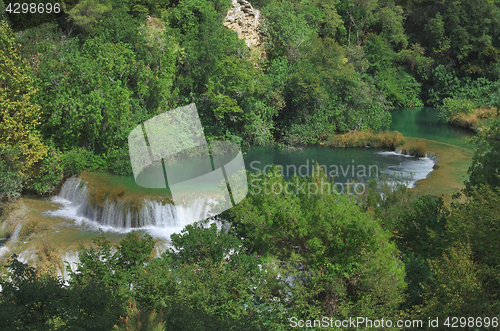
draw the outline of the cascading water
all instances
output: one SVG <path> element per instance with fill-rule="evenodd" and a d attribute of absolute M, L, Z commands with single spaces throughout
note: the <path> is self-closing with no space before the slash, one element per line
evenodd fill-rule
<path fill-rule="evenodd" d="M 389 151 L 385 152 L 378 152 L 378 154 L 387 156 L 404 157 L 408 159 L 396 165 L 390 165 L 385 169 L 381 171 L 381 172 L 394 178 L 396 181 L 401 182 L 407 181 L 407 186 L 411 188 L 415 187 L 416 182 L 429 176 L 436 162 L 436 158 L 422 157 L 416 157 L 409 155 L 401 154 L 400 152 Z"/>
<path fill-rule="evenodd" d="M 65 252 L 61 257 L 63 265 L 63 268 L 59 270 L 58 275 L 58 276 L 62 277 L 65 282 L 69 281 L 70 275 L 68 271 L 67 269 L 68 265 L 72 272 L 74 272 L 77 270 L 77 264 L 79 260 L 78 252 L 72 251 L 68 251 L 70 252 Z"/>
<path fill-rule="evenodd" d="M 208 212 L 205 199 L 197 199 L 189 206 L 177 206 L 177 209 L 171 204 L 163 204 L 157 201 L 146 199 L 139 201 L 139 208 L 133 208 L 130 201 L 126 201 L 114 200 L 107 198 L 102 206 L 91 203 L 89 196 L 88 187 L 86 183 L 80 179 L 71 177 L 67 180 L 58 195 L 51 199 L 63 205 L 61 209 L 51 212 L 52 215 L 67 218 L 73 219 L 77 221 L 88 221 L 96 223 L 101 227 L 107 229 L 128 230 L 140 228 L 153 228 L 167 230 L 171 233 L 179 231 L 188 224 L 192 223 L 192 219 L 204 219 L 208 217 Z"/>
<path fill-rule="evenodd" d="M 20 232 L 23 225 L 23 223 L 21 220 L 15 228 L 10 239 L 10 243 L 13 244 L 17 242 L 19 237 Z"/>

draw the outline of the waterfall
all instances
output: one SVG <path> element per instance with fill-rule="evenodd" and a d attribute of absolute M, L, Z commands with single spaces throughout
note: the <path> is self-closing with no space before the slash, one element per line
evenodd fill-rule
<path fill-rule="evenodd" d="M 15 228 L 10 239 L 10 244 L 13 244 L 17 242 L 19 237 L 20 232 L 22 227 L 22 222 L 21 220 Z"/>
<path fill-rule="evenodd" d="M 77 264 L 79 260 L 78 252 L 73 251 L 69 251 L 64 253 L 61 257 L 63 266 L 58 272 L 58 276 L 62 277 L 65 282 L 67 283 L 70 278 L 70 274 L 66 269 L 68 265 L 74 273 L 77 269 Z"/>
<path fill-rule="evenodd" d="M 139 203 L 141 207 L 133 209 L 128 201 L 106 199 L 102 206 L 90 203 L 88 188 L 86 183 L 80 179 L 71 177 L 65 182 L 60 192 L 53 200 L 62 204 L 63 208 L 50 213 L 53 215 L 66 218 L 70 218 L 78 220 L 95 222 L 103 226 L 119 229 L 149 228 L 154 227 L 162 229 L 178 230 L 183 228 L 188 224 L 192 223 L 192 219 L 204 219 L 208 217 L 207 200 L 202 198 L 194 200 L 190 206 L 179 206 L 175 207 L 171 204 L 163 204 L 153 200 L 145 199 Z"/>
<path fill-rule="evenodd" d="M 429 176 L 433 169 L 433 168 L 437 161 L 435 157 L 430 158 L 428 157 L 416 157 L 404 154 L 397 151 L 394 152 L 390 151 L 388 152 L 377 152 L 380 154 L 390 156 L 400 157 L 403 160 L 397 165 L 391 165 L 386 169 L 381 171 L 381 172 L 390 176 L 398 182 L 407 182 L 407 186 L 411 188 L 415 187 L 416 182 Z"/>

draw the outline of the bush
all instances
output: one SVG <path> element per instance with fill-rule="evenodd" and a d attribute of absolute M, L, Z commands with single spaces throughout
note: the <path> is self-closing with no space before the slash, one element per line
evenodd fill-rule
<path fill-rule="evenodd" d="M 132 167 L 129 154 L 128 149 L 124 147 L 120 148 L 115 148 L 111 150 L 107 153 L 106 164 L 107 162 L 107 169 L 112 172 L 118 175 L 132 175 Z"/>
<path fill-rule="evenodd" d="M 29 183 L 28 188 L 40 194 L 49 194 L 53 192 L 61 182 L 63 178 L 63 168 L 61 165 L 61 160 L 60 153 L 54 149 L 50 149 L 43 159 L 35 167 L 34 171 L 31 176 Z"/>
<path fill-rule="evenodd" d="M 408 153 L 413 156 L 420 157 L 425 157 L 427 153 L 428 148 L 425 142 L 417 142 L 417 143 L 409 148 Z"/>
<path fill-rule="evenodd" d="M 441 111 L 440 115 L 444 120 L 449 121 L 452 117 L 456 116 L 461 113 L 466 114 L 472 114 L 474 111 L 475 105 L 473 101 L 466 99 L 461 99 L 445 98 L 443 101 L 443 106 L 439 108 Z"/>
<path fill-rule="evenodd" d="M 17 151 L 11 149 L 9 150 L 0 150 L 0 201 L 5 197 L 10 201 L 16 199 L 20 197 L 20 193 L 23 187 L 22 183 L 23 181 L 23 177 L 20 171 L 20 166 L 19 162 L 16 162 Z"/>
<path fill-rule="evenodd" d="M 377 133 L 374 133 L 370 130 L 366 131 L 355 131 L 340 135 L 334 135 L 328 140 L 327 145 L 334 147 L 348 148 L 349 147 L 364 147 L 368 146 L 376 148 L 394 148 L 399 145 L 403 144 L 403 135 L 397 131 L 381 131 Z"/>
<path fill-rule="evenodd" d="M 459 112 L 453 115 L 448 119 L 449 123 L 453 125 L 470 129 L 480 130 L 479 125 L 481 119 L 488 119 L 496 117 L 498 114 L 498 109 L 495 107 L 490 107 L 482 106 L 482 107 L 474 109 L 472 113 Z"/>
<path fill-rule="evenodd" d="M 102 156 L 96 155 L 91 151 L 88 151 L 82 148 L 76 148 L 65 153 L 61 157 L 61 162 L 65 177 L 66 176 L 72 176 L 80 174 L 83 170 L 94 171 L 100 168 L 105 168 L 106 161 Z"/>

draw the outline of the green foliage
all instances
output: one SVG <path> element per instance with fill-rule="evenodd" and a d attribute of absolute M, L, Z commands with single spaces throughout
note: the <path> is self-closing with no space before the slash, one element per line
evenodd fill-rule
<path fill-rule="evenodd" d="M 266 18 L 265 28 L 266 32 L 269 36 L 269 46 L 276 51 L 278 55 L 285 54 L 293 58 L 297 56 L 297 52 L 300 46 L 308 41 L 308 40 L 315 32 L 310 24 L 308 24 L 304 11 L 299 10 L 295 7 L 293 2 L 286 1 L 282 2 L 272 2 L 266 5 L 262 10 L 263 14 Z"/>
<path fill-rule="evenodd" d="M 85 31 L 89 32 L 98 25 L 101 21 L 104 15 L 112 9 L 112 4 L 108 2 L 96 0 L 82 0 L 74 7 L 67 13 L 73 22 L 79 27 Z"/>
<path fill-rule="evenodd" d="M 191 225 L 186 226 L 180 234 L 174 234 L 170 237 L 176 250 L 167 252 L 170 258 L 174 259 L 175 264 L 183 264 L 188 263 L 193 264 L 197 264 L 205 262 L 213 264 L 222 262 L 227 255 L 231 253 L 231 250 L 238 249 L 241 244 L 237 237 L 229 235 L 223 231 L 218 231 L 214 223 L 207 229 Z M 212 245 L 207 245 L 209 243 Z"/>
<path fill-rule="evenodd" d="M 31 174 L 29 183 L 28 188 L 33 190 L 39 194 L 50 194 L 54 192 L 56 188 L 60 185 L 63 178 L 63 172 L 64 166 L 61 161 L 62 161 L 60 156 L 58 152 L 54 149 L 49 149 L 49 150 L 45 157 L 38 165 Z"/>
<path fill-rule="evenodd" d="M 443 101 L 443 106 L 439 108 L 441 109 L 440 116 L 443 120 L 448 121 L 453 117 L 461 113 L 465 114 L 469 114 L 473 113 L 475 106 L 476 106 L 473 101 L 465 99 L 466 100 L 460 99 L 445 98 Z"/>
<path fill-rule="evenodd" d="M 489 130 L 478 132 L 477 136 L 474 140 L 475 146 L 476 144 L 472 163 L 468 170 L 470 176 L 466 183 L 466 192 L 470 192 L 471 188 L 477 188 L 482 184 L 486 183 L 493 187 L 500 187 L 500 166 L 499 162 L 500 158 L 500 123 L 497 119 L 493 124 Z"/>
<path fill-rule="evenodd" d="M 92 151 L 88 151 L 82 148 L 76 148 L 64 153 L 60 157 L 61 166 L 64 170 L 64 177 L 77 176 L 84 170 L 90 171 L 94 171 L 105 166 L 106 163 L 104 158 L 98 155 L 95 155 Z"/>
<path fill-rule="evenodd" d="M 10 201 L 14 200 L 20 197 L 21 191 L 23 187 L 23 176 L 21 175 L 19 162 L 16 160 L 17 152 L 11 149 L 9 150 L 1 150 L 0 153 L 0 204 L 4 197 L 5 197 Z"/>
<path fill-rule="evenodd" d="M 398 107 L 407 106 L 423 106 L 422 101 L 420 99 L 420 85 L 405 69 L 395 65 L 399 58 L 405 56 L 409 56 L 407 50 L 401 51 L 406 53 L 406 55 L 398 54 L 394 52 L 393 47 L 389 41 L 382 35 L 374 35 L 369 36 L 365 41 L 364 52 L 366 52 L 366 58 L 369 63 L 369 68 L 368 72 L 373 73 L 376 78 L 376 85 L 382 91 L 389 102 Z M 407 61 L 416 61 L 411 59 Z"/>
<path fill-rule="evenodd" d="M 316 38 L 310 40 L 297 63 L 288 71 L 289 75 L 283 80 L 284 71 L 277 78 L 283 86 L 285 106 L 278 115 L 280 130 L 283 136 L 283 141 L 292 144 L 316 143 L 321 135 L 332 135 L 339 132 L 362 130 L 370 128 L 377 130 L 389 124 L 390 115 L 386 111 L 388 106 L 376 88 L 363 80 L 361 75 L 355 71 L 354 65 L 348 63 L 345 50 L 333 40 L 328 38 L 321 39 Z"/>
<path fill-rule="evenodd" d="M 484 76 L 491 79 L 496 75 L 490 72 L 498 60 L 496 56 L 499 47 L 498 36 L 500 24 L 500 8 L 491 1 L 487 0 L 481 0 L 472 2 L 449 2 L 445 3 L 433 2 L 412 2 L 407 4 L 408 17 L 405 23 L 407 34 L 423 46 L 429 49 L 428 54 L 443 64 L 450 65 L 464 74 L 475 76 Z"/>
<path fill-rule="evenodd" d="M 408 209 L 402 211 L 400 219 L 395 226 L 395 240 L 400 250 L 405 253 L 413 252 L 428 258 L 440 255 L 440 253 L 445 245 L 445 238 L 443 238 L 446 223 L 445 216 L 447 212 L 443 204 L 442 198 L 437 199 L 427 196 L 421 196 L 416 199 Z"/>
<path fill-rule="evenodd" d="M 171 10 L 168 15 L 168 22 L 177 34 L 180 41 L 180 45 L 184 50 L 185 54 L 183 58 L 182 64 L 179 69 L 178 83 L 181 93 L 187 96 L 193 92 L 201 94 L 205 91 L 205 87 L 215 68 L 217 63 L 229 54 L 238 54 L 238 49 L 245 47 L 244 42 L 238 39 L 234 32 L 228 30 L 220 24 L 221 20 L 223 16 L 216 11 L 213 2 L 205 0 L 186 0 L 180 2 L 178 6 Z"/>
<path fill-rule="evenodd" d="M 477 277 L 484 287 L 484 291 L 481 296 L 481 300 L 476 303 L 478 307 L 487 312 L 498 312 L 499 306 L 498 304 L 500 296 L 500 279 L 498 271 L 500 264 L 500 260 L 497 253 L 500 245 L 496 239 L 499 234 L 499 225 L 500 221 L 498 217 L 497 208 L 500 198 L 500 194 L 497 187 L 491 187 L 487 181 L 471 189 L 468 193 L 469 199 L 464 203 L 456 203 L 453 207 L 448 223 L 448 230 L 453 239 L 458 242 L 470 243 L 472 252 L 470 259 L 472 260 L 477 269 Z"/>
<path fill-rule="evenodd" d="M 108 151 L 106 155 L 106 168 L 113 173 L 124 176 L 133 175 L 132 171 L 132 167 L 130 159 L 128 147 L 116 147 Z"/>
<path fill-rule="evenodd" d="M 127 316 L 124 318 L 120 317 L 120 325 L 115 325 L 113 330 L 120 331 L 164 331 L 165 329 L 163 320 L 161 312 L 157 313 L 154 309 L 150 314 L 147 315 L 138 309 L 135 302 L 133 304 L 130 300 L 130 304 L 127 310 Z"/>
<path fill-rule="evenodd" d="M 274 330 L 284 317 L 282 304 L 275 297 L 284 286 L 277 278 L 277 272 L 270 263 L 254 255 L 247 255 L 239 238 L 233 234 L 219 229 L 213 224 L 209 227 L 195 225 L 186 227 L 181 234 L 172 236 L 173 249 L 169 249 L 149 270 L 160 276 L 155 283 L 163 287 L 151 288 L 151 284 L 141 292 L 163 297 L 152 301 L 165 305 L 162 309 L 168 328 L 178 327 L 182 330 L 215 330 L 219 329 L 232 330 Z M 169 272 L 166 265 L 172 266 Z M 170 281 L 165 284 L 165 278 Z"/>
<path fill-rule="evenodd" d="M 68 149 L 72 146 L 85 147 L 89 146 L 96 151 L 102 151 L 106 148 L 115 144 L 123 138 L 131 110 L 130 99 L 131 93 L 124 84 L 134 64 L 134 58 L 133 53 L 122 45 L 106 44 L 98 39 L 88 39 L 83 46 L 81 54 L 76 48 L 74 43 L 68 43 L 62 47 L 65 55 L 56 57 L 45 63 L 44 67 L 40 69 L 39 79 L 42 86 L 38 98 L 44 109 L 42 116 L 42 131 L 46 137 L 50 137 L 59 147 Z"/>
<path fill-rule="evenodd" d="M 435 279 L 431 285 L 425 287 L 426 293 L 425 298 L 427 303 L 422 310 L 422 316 L 427 316 L 431 315 L 445 319 L 449 316 L 479 316 L 481 313 L 480 307 L 483 298 L 481 294 L 482 288 L 482 284 L 479 278 L 477 265 L 472 259 L 472 250 L 470 245 L 459 242 L 451 247 L 448 254 L 443 254 L 442 258 L 438 260 L 431 260 L 430 263 Z M 440 329 L 446 329 L 443 325 Z"/>
<path fill-rule="evenodd" d="M 37 124 L 39 124 L 40 114 L 40 106 L 32 103 L 31 99 L 35 93 L 31 78 L 27 61 L 22 59 L 18 54 L 18 48 L 15 35 L 5 22 L 0 22 L 0 68 L 2 73 L 0 75 L 0 108 L 2 111 L 0 114 L 0 150 L 10 149 L 15 148 L 19 153 L 15 155 L 22 165 L 21 171 L 25 172 L 30 169 L 33 165 L 43 157 L 47 150 L 41 139 L 37 130 Z"/>
<path fill-rule="evenodd" d="M 392 257 L 396 252 L 395 246 L 388 241 L 388 234 L 370 216 L 363 213 L 347 195 L 338 195 L 331 191 L 331 184 L 322 173 L 316 173 L 310 178 L 295 177 L 289 182 L 282 179 L 279 168 L 273 168 L 269 173 L 252 176 L 251 185 L 254 191 L 249 194 L 245 200 L 223 214 L 224 218 L 230 221 L 239 236 L 245 238 L 244 245 L 249 250 L 265 256 L 274 256 L 279 259 L 291 276 L 294 284 L 292 291 L 294 311 L 298 316 L 311 317 L 320 314 L 339 317 L 359 313 L 369 316 L 383 313 L 387 316 L 394 313 L 402 298 L 404 271 L 402 263 Z M 384 303 L 383 309 L 377 302 Z M 359 291 L 362 287 L 367 291 Z"/>
<path fill-rule="evenodd" d="M 26 328 L 30 330 L 51 330 L 58 329 L 66 312 L 64 305 L 66 303 L 65 292 L 63 288 L 62 280 L 49 275 L 37 276 L 35 269 L 19 261 L 14 255 L 8 266 L 9 274 L 3 278 L 0 282 L 2 289 L 0 297 L 0 318 L 2 321 L 2 328 L 5 330 L 14 330 Z M 10 281 L 5 277 L 11 277 Z"/>

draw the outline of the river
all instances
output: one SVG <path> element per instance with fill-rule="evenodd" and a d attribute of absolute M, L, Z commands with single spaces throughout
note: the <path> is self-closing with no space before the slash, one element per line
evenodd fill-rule
<path fill-rule="evenodd" d="M 113 243 L 119 242 L 127 233 L 140 227 L 140 231 L 149 233 L 156 238 L 158 254 L 168 246 L 168 238 L 173 232 L 178 232 L 194 218 L 204 218 L 207 212 L 197 205 L 190 206 L 180 213 L 174 211 L 169 202 L 169 191 L 160 189 L 153 190 L 141 188 L 135 184 L 133 177 L 124 177 L 103 173 L 85 173 L 81 175 L 90 185 L 78 179 L 70 179 L 65 184 L 59 195 L 51 198 L 23 197 L 1 225 L 5 232 L 12 234 L 9 240 L 0 240 L 0 259 L 4 259 L 15 253 L 20 255 L 21 259 L 36 265 L 47 265 L 56 256 L 65 261 L 74 267 L 77 257 L 76 252 L 80 244 L 88 245 L 103 231 L 108 239 Z M 316 163 L 339 184 L 355 181 L 363 183 L 370 179 L 386 179 L 405 182 L 420 193 L 449 196 L 461 188 L 472 154 L 471 147 L 466 145 L 466 141 L 472 136 L 472 132 L 452 127 L 439 121 L 436 109 L 428 108 L 394 110 L 390 129 L 400 131 L 410 143 L 424 141 L 434 157 L 412 157 L 384 149 L 364 148 L 335 149 L 323 146 L 306 146 L 283 150 L 275 147 L 253 147 L 244 151 L 245 168 L 255 173 L 271 169 L 271 165 L 280 165 L 285 178 L 290 178 L 296 174 L 300 176 L 310 175 Z"/>

